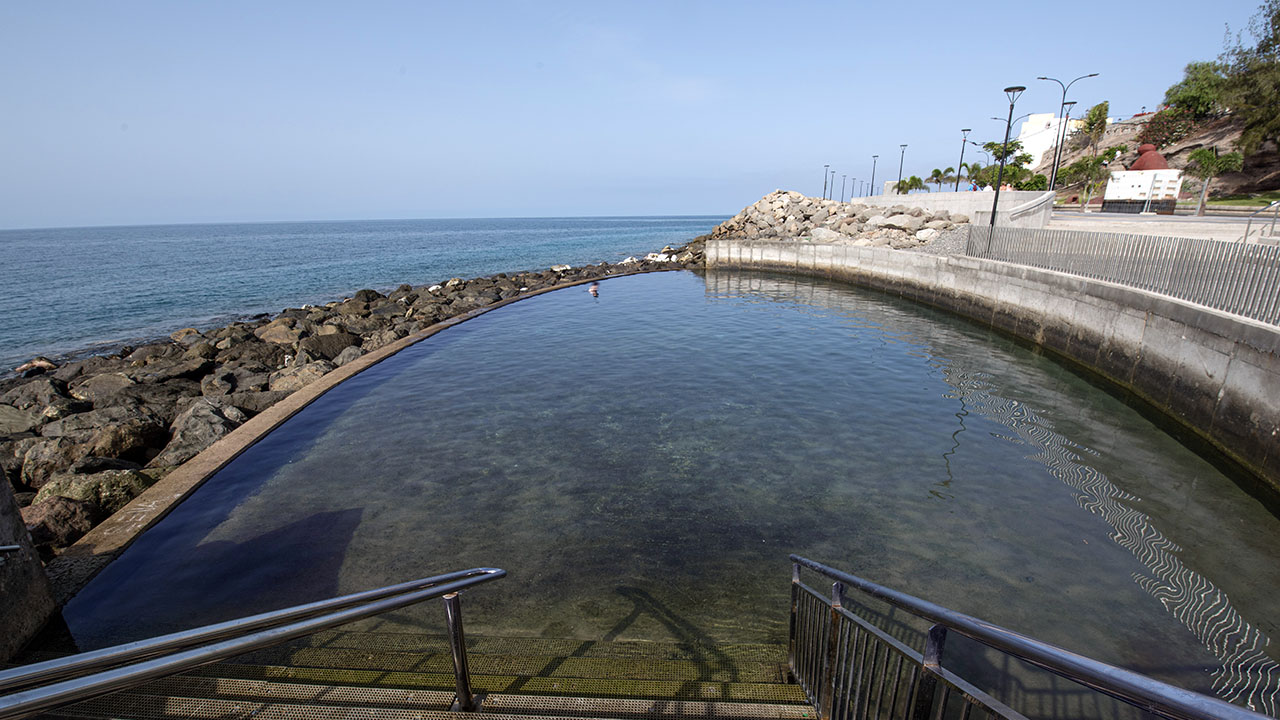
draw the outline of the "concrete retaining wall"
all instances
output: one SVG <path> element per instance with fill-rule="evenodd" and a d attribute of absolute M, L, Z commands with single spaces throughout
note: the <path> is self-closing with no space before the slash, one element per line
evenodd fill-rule
<path fill-rule="evenodd" d="M 708 242 L 706 252 L 708 267 L 773 270 L 846 280 L 946 309 L 1034 342 L 1078 362 L 1126 388 L 1202 436 L 1221 451 L 1258 475 L 1265 482 L 1260 488 L 1273 503 L 1280 495 L 1280 328 L 1124 286 L 997 261 L 828 244 L 720 240 Z"/>

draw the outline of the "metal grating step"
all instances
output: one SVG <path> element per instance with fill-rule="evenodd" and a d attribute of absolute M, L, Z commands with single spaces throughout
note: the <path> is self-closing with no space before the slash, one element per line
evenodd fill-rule
<path fill-rule="evenodd" d="M 476 692 L 542 695 L 570 695 L 591 698 L 629 698 L 659 700 L 691 700 L 799 704 L 807 702 L 799 686 L 779 683 L 744 683 L 686 680 L 658 680 L 611 678 L 574 678 L 504 675 L 483 675 L 472 672 L 471 683 Z M 301 667 L 223 663 L 200 668 L 190 673 L 199 676 L 336 685 L 446 690 L 454 688 L 453 673 L 422 673 L 399 671 Z"/>

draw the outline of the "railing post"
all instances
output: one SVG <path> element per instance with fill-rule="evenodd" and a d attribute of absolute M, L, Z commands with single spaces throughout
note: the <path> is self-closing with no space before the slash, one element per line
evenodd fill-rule
<path fill-rule="evenodd" d="M 825 691 L 821 697 L 818 709 L 818 720 L 831 720 L 832 717 L 837 684 L 836 669 L 838 662 L 838 651 L 842 603 L 844 591 L 844 585 L 840 582 L 833 582 L 831 594 L 831 606 L 827 653 L 823 669 L 823 677 L 821 686 Z"/>
<path fill-rule="evenodd" d="M 935 698 L 947 630 L 943 625 L 935 624 L 929 630 L 924 651 L 920 680 L 911 716 L 912 720 L 927 720 L 931 713 Z"/>
<path fill-rule="evenodd" d="M 443 596 L 446 613 L 446 618 L 456 680 L 456 704 L 450 709 L 467 712 L 474 711 L 477 704 L 470 688 L 469 673 L 459 599 L 458 593 L 451 593 Z"/>
<path fill-rule="evenodd" d="M 791 607 L 789 625 L 788 660 L 788 669 L 793 680 L 798 678 L 796 662 L 798 623 L 798 613 L 800 573 L 800 565 L 792 562 Z"/>

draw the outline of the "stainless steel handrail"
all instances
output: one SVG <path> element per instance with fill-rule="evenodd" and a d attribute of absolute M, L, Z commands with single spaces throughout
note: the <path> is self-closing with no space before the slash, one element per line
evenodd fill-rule
<path fill-rule="evenodd" d="M 1247 243 L 1253 218 L 1270 210 L 1276 210 L 1271 224 L 1270 233 L 1274 237 L 1277 221 L 1280 217 L 1280 200 L 1272 202 L 1265 207 L 1254 212 L 1249 215 L 1246 225 L 1246 230 L 1242 238 L 1241 242 Z"/>
<path fill-rule="evenodd" d="M 789 555 L 792 563 L 809 569 L 962 635 L 1060 676 L 1093 689 L 1143 710 L 1179 720 L 1204 720 L 1210 717 L 1237 720 L 1269 720 L 1266 716 L 1231 703 L 1161 682 L 1137 673 L 1106 664 L 984 621 L 888 588 L 797 555 Z"/>
<path fill-rule="evenodd" d="M 456 594 L 469 587 L 506 576 L 506 571 L 494 568 L 476 568 L 285 609 L 84 654 L 6 671 L 5 675 L 11 686 L 24 685 L 107 666 L 122 666 L 25 690 L 0 697 L 0 720 L 21 718 L 59 706 L 126 689 L 162 677 L 438 597 L 445 597 L 456 672 L 466 671 L 465 656 L 459 661 L 462 634 Z M 459 677 L 459 708 L 469 710 L 475 707 L 465 678 Z M 196 648 L 192 645 L 217 641 Z"/>

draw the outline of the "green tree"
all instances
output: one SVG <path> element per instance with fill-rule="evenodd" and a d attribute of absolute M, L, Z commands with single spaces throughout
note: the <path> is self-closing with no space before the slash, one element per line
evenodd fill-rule
<path fill-rule="evenodd" d="M 942 169 L 934 168 L 927 180 L 930 182 L 936 183 L 940 192 L 941 190 L 941 185 L 944 180 L 946 175 Z"/>
<path fill-rule="evenodd" d="M 1235 44 L 1226 49 L 1219 60 L 1225 67 L 1226 78 L 1222 100 L 1243 123 L 1244 127 L 1238 146 L 1245 154 L 1253 154 L 1265 141 L 1280 141 L 1280 112 L 1275 111 L 1280 105 L 1280 0 L 1264 0 L 1257 13 L 1251 19 L 1247 29 L 1252 45 L 1246 43 L 1243 34 L 1237 37 Z"/>
<path fill-rule="evenodd" d="M 1150 117 L 1136 137 L 1139 144 L 1150 143 L 1160 148 L 1170 145 L 1188 136 L 1196 128 L 1196 120 L 1190 111 L 1184 109 L 1171 107 L 1161 110 Z"/>
<path fill-rule="evenodd" d="M 1039 174 L 1034 174 L 1029 178 L 1020 182 L 1015 185 L 1016 189 L 1030 191 L 1043 191 L 1048 189 L 1048 179 L 1045 175 Z"/>
<path fill-rule="evenodd" d="M 1059 180 L 1063 186 L 1082 185 L 1081 203 L 1082 207 L 1088 203 L 1099 185 L 1110 178 L 1110 165 L 1118 155 L 1127 151 L 1127 145 L 1117 145 L 1106 149 L 1096 156 L 1091 156 L 1080 159 L 1063 169 L 1059 175 Z"/>
<path fill-rule="evenodd" d="M 1205 213 L 1205 207 L 1209 186 L 1213 178 L 1225 173 L 1238 171 L 1242 169 L 1243 163 L 1243 155 L 1239 152 L 1235 152 L 1219 155 L 1216 147 L 1212 148 L 1203 147 L 1191 152 L 1188 157 L 1188 163 L 1184 171 L 1202 180 L 1202 186 L 1197 213 L 1202 217 Z"/>
<path fill-rule="evenodd" d="M 983 169 L 982 163 L 974 162 L 968 163 L 961 163 L 961 170 L 964 177 L 972 181 L 975 180 Z"/>
<path fill-rule="evenodd" d="M 927 185 L 923 179 L 917 176 L 912 175 L 896 184 L 895 191 L 899 194 L 906 194 L 913 190 L 923 190 L 928 191 Z"/>
<path fill-rule="evenodd" d="M 1109 101 L 1104 101 L 1090 108 L 1082 122 L 1080 134 L 1093 149 L 1092 156 L 1097 159 L 1099 149 L 1099 143 L 1105 134 L 1107 126 L 1107 117 L 1109 110 Z"/>
<path fill-rule="evenodd" d="M 1225 72 L 1226 68 L 1221 62 L 1191 62 L 1185 67 L 1183 79 L 1166 90 L 1164 101 L 1166 105 L 1189 114 L 1196 121 L 1223 112 L 1222 97 L 1227 80 Z"/>

